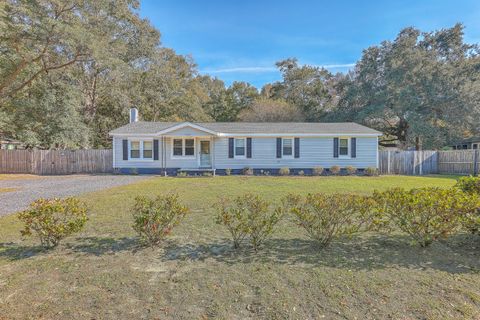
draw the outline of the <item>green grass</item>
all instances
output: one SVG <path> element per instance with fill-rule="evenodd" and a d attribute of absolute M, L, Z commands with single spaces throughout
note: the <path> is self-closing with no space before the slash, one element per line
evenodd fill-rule
<path fill-rule="evenodd" d="M 262 250 L 256 254 L 250 249 L 233 250 L 227 232 L 213 223 L 214 205 L 219 196 L 239 195 L 244 192 L 257 192 L 273 201 L 290 192 L 350 192 L 368 194 L 374 190 L 398 186 L 406 188 L 428 186 L 449 187 L 455 183 L 455 177 L 442 176 L 422 177 L 387 176 L 371 178 L 362 177 L 231 177 L 207 178 L 153 178 L 130 185 L 81 196 L 90 208 L 90 220 L 82 233 L 67 239 L 59 248 L 45 253 L 31 240 L 22 241 L 19 235 L 21 226 L 14 215 L 0 218 L 0 319 L 46 318 L 51 319 L 84 318 L 113 319 L 127 318 L 136 319 L 315 319 L 319 318 L 364 319 L 400 318 L 405 319 L 477 319 L 480 315 L 480 240 L 476 237 L 462 234 L 437 243 L 426 249 L 412 246 L 409 239 L 401 234 L 388 235 L 369 234 L 334 242 L 331 247 L 322 250 L 315 247 L 302 231 L 288 221 L 284 221 Z M 192 213 L 175 231 L 162 248 L 141 248 L 131 226 L 131 214 L 129 210 L 135 195 L 151 195 L 172 191 L 178 192 L 184 202 L 192 208 Z"/>

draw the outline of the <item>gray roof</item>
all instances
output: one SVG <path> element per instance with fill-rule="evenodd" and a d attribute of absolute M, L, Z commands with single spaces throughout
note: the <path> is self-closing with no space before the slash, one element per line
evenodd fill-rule
<path fill-rule="evenodd" d="M 361 134 L 382 134 L 381 132 L 353 122 L 331 123 L 305 122 L 260 122 L 256 123 L 246 122 L 190 122 L 193 124 L 208 129 L 217 133 L 232 134 L 337 134 L 344 134 L 348 135 Z M 173 127 L 183 122 L 146 122 L 140 121 L 131 123 L 111 131 L 110 134 L 124 135 L 133 134 L 154 134 L 160 131 Z"/>

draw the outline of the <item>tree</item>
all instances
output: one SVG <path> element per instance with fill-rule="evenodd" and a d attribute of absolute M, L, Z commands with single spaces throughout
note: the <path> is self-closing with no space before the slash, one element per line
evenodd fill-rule
<path fill-rule="evenodd" d="M 430 32 L 422 32 L 413 28 L 407 28 L 401 31 L 393 42 L 387 41 L 365 50 L 354 71 L 340 81 L 337 87 L 341 95 L 338 109 L 331 113 L 330 120 L 338 120 L 357 121 L 373 127 L 385 133 L 381 143 L 385 145 L 398 144 L 405 147 L 414 144 L 416 136 L 420 138 L 425 148 L 438 148 L 466 133 L 473 133 L 478 130 L 478 120 L 480 116 L 480 93 L 478 80 L 480 61 L 478 46 L 465 44 L 463 40 L 463 25 L 457 24 L 453 28 Z"/>
<path fill-rule="evenodd" d="M 270 99 L 262 97 L 256 99 L 248 109 L 244 109 L 239 115 L 239 120 L 246 122 L 289 122 L 304 121 L 305 117 L 299 108 L 290 104 L 284 100 L 280 99 Z"/>
<path fill-rule="evenodd" d="M 282 74 L 283 80 L 275 83 L 270 86 L 267 85 L 262 91 L 268 97 L 276 99 L 280 98 L 284 99 L 291 104 L 300 108 L 308 121 L 318 121 L 322 119 L 328 111 L 329 111 L 335 106 L 334 76 L 327 70 L 321 67 L 305 65 L 299 66 L 296 58 L 292 58 L 275 63 Z"/>

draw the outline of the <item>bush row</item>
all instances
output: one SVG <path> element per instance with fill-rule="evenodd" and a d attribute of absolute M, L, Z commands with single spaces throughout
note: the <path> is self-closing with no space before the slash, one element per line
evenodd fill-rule
<path fill-rule="evenodd" d="M 287 215 L 293 218 L 297 225 L 305 230 L 307 235 L 323 247 L 329 245 L 334 239 L 365 231 L 377 231 L 388 232 L 394 230 L 399 230 L 409 235 L 413 241 L 424 247 L 439 239 L 443 239 L 463 229 L 473 233 L 480 233 L 480 177 L 466 177 L 460 179 L 455 187 L 449 189 L 433 188 L 421 188 L 409 190 L 395 188 L 384 191 L 376 191 L 370 196 L 347 194 L 331 194 L 319 193 L 303 196 L 292 194 L 285 197 L 275 204 L 257 195 L 248 193 L 235 198 L 222 198 L 216 206 L 216 222 L 226 228 L 230 234 L 235 248 L 240 247 L 247 240 L 257 252 L 264 241 L 273 233 L 278 222 Z M 36 235 L 44 247 L 54 247 L 65 237 L 81 230 L 88 219 L 86 206 L 74 197 L 65 199 L 41 199 L 32 203 L 29 209 L 19 214 L 19 218 L 24 222 L 25 226 L 21 233 L 25 236 Z M 190 211 L 188 207 L 182 204 L 177 194 L 171 193 L 154 198 L 136 197 L 132 208 L 133 220 L 133 227 L 145 244 L 157 245 L 165 239 Z"/>
<path fill-rule="evenodd" d="M 301 170 L 294 170 L 287 167 L 282 167 L 277 170 L 270 170 L 262 169 L 255 171 L 250 167 L 246 167 L 241 170 L 242 175 L 264 175 L 268 176 L 278 172 L 278 175 L 285 176 L 291 175 L 295 175 L 303 176 L 308 174 L 313 176 L 330 175 L 354 175 L 362 173 L 367 176 L 377 176 L 378 172 L 377 168 L 373 167 L 368 167 L 363 170 L 359 170 L 353 166 L 348 166 L 343 169 L 337 165 L 335 165 L 327 169 L 318 166 L 308 170 L 309 171 Z M 225 169 L 225 175 L 231 175 L 234 171 L 231 169 Z"/>

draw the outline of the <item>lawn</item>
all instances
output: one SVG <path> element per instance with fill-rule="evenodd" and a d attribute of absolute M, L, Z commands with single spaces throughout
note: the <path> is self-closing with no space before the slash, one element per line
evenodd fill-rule
<path fill-rule="evenodd" d="M 367 194 L 374 190 L 397 186 L 408 188 L 426 186 L 449 187 L 455 183 L 455 177 L 442 176 L 424 177 L 385 176 L 379 177 L 232 177 L 207 178 L 153 178 L 130 185 L 88 194 L 81 197 L 90 206 L 90 220 L 82 233 L 68 239 L 53 251 L 44 252 L 31 240 L 22 240 L 18 233 L 21 226 L 14 215 L 0 218 L 0 319 L 67 319 L 71 318 L 94 319 L 327 319 L 335 318 L 344 319 L 479 319 L 480 312 L 480 238 L 467 235 L 459 235 L 425 249 L 413 246 L 408 238 L 400 234 L 386 236 L 372 233 L 338 241 L 325 250 L 317 249 L 301 230 L 287 220 L 283 221 L 274 235 L 257 254 L 247 248 L 234 251 L 225 230 L 215 224 L 213 205 L 219 196 L 237 195 L 247 191 L 259 193 L 273 201 L 290 192 L 353 192 Z M 178 192 L 193 211 L 177 229 L 163 247 L 153 249 L 140 247 L 131 226 L 130 209 L 134 195 L 151 195 L 171 191 Z"/>

